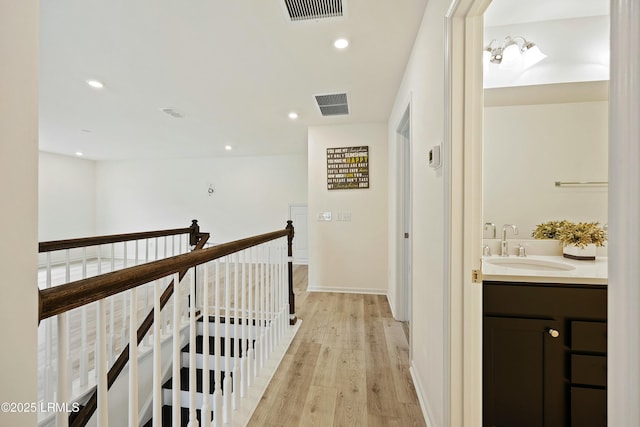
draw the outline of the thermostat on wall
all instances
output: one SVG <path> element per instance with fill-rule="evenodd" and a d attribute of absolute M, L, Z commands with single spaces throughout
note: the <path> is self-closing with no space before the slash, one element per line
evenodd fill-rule
<path fill-rule="evenodd" d="M 429 161 L 429 166 L 433 168 L 437 168 L 440 167 L 441 163 L 440 158 L 440 145 L 436 145 L 430 150 L 429 151 L 428 157 Z"/>

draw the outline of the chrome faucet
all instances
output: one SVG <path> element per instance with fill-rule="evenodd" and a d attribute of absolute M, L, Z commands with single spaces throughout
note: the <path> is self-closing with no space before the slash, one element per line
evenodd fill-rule
<path fill-rule="evenodd" d="M 484 230 L 489 230 L 487 229 L 492 228 L 493 233 L 492 238 L 495 239 L 496 237 L 496 228 L 495 224 L 490 222 L 486 222 L 484 225 Z"/>
<path fill-rule="evenodd" d="M 503 227 L 503 234 L 501 244 L 501 256 L 505 257 L 509 256 L 508 249 L 507 235 L 507 231 L 510 227 L 512 230 L 514 235 L 518 235 L 518 229 L 516 225 L 510 224 L 505 224 Z"/>

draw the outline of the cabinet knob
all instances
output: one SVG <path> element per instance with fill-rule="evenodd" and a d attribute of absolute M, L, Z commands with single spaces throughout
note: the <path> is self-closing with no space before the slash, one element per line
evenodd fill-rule
<path fill-rule="evenodd" d="M 547 331 L 550 336 L 554 338 L 555 338 L 559 337 L 560 333 L 558 330 L 551 328 L 550 327 Z"/>

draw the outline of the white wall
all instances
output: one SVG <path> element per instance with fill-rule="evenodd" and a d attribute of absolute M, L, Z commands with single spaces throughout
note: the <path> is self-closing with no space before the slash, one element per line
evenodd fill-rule
<path fill-rule="evenodd" d="M 427 157 L 429 149 L 442 142 L 444 133 L 444 57 L 443 53 L 444 17 L 450 2 L 446 0 L 430 0 L 427 5 L 424 17 L 391 114 L 388 127 L 390 188 L 392 193 L 398 186 L 398 156 L 400 152 L 395 145 L 397 127 L 411 99 L 412 237 L 412 270 L 411 345 L 411 367 L 417 392 L 426 412 L 427 424 L 434 427 L 444 427 L 444 396 L 445 392 L 444 359 L 446 352 L 444 336 L 444 274 L 443 270 L 444 250 L 444 188 L 442 169 L 435 170 L 429 167 Z M 389 289 L 397 289 L 396 279 L 398 269 L 396 253 L 389 253 L 390 276 Z M 393 235 L 400 220 L 395 204 L 395 198 L 391 194 L 390 219 L 389 229 Z"/>
<path fill-rule="evenodd" d="M 607 187 L 555 187 L 555 181 L 608 181 L 608 102 L 587 102 L 583 103 L 571 103 L 505 106 L 485 108 L 483 184 L 484 222 L 494 222 L 500 231 L 503 224 L 517 224 L 520 232 L 519 238 L 531 238 L 531 233 L 537 224 L 551 220 L 598 221 L 602 224 L 608 223 L 607 208 Z"/>
<path fill-rule="evenodd" d="M 97 230 L 99 234 L 106 234 L 189 227 L 192 219 L 198 219 L 202 231 L 211 232 L 210 241 L 220 243 L 275 230 L 286 226 L 289 203 L 305 202 L 307 195 L 307 170 L 306 157 L 302 155 L 283 156 L 198 158 L 194 159 L 101 161 L 97 163 L 96 176 Z M 209 196 L 209 185 L 216 190 Z"/>
<path fill-rule="evenodd" d="M 0 233 L 2 240 L 0 247 L 0 270 L 2 274 L 0 285 L 0 338 L 3 348 L 0 352 L 0 402 L 37 402 L 37 325 L 38 321 L 37 276 L 36 266 L 37 253 L 38 93 L 38 0 L 15 1 L 0 0 L 0 110 L 0 194 L 2 206 L 0 210 Z M 3 411 L 0 415 L 0 426 L 28 426 L 37 425 L 36 413 L 7 413 Z"/>
<path fill-rule="evenodd" d="M 92 236 L 96 235 L 96 198 L 95 193 L 96 185 L 94 161 L 81 159 L 44 152 L 39 152 L 39 208 L 38 221 L 39 241 L 45 241 Z"/>
<path fill-rule="evenodd" d="M 363 124 L 310 127 L 308 141 L 309 187 L 308 191 L 309 231 L 309 290 L 386 294 L 387 260 L 387 156 L 386 123 L 367 123 Z M 326 148 L 369 146 L 369 174 L 370 188 L 349 190 L 327 190 L 327 173 Z M 332 221 L 317 221 L 318 212 L 332 212 Z M 351 213 L 351 221 L 337 221 L 337 214 L 346 212 Z"/>

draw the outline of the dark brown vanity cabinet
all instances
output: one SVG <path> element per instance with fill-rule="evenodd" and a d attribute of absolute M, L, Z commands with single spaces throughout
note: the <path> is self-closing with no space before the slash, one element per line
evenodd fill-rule
<path fill-rule="evenodd" d="M 607 301 L 606 286 L 588 285 L 536 284 L 505 282 L 483 282 L 483 426 L 488 427 L 570 427 L 606 426 L 606 313 Z"/>

